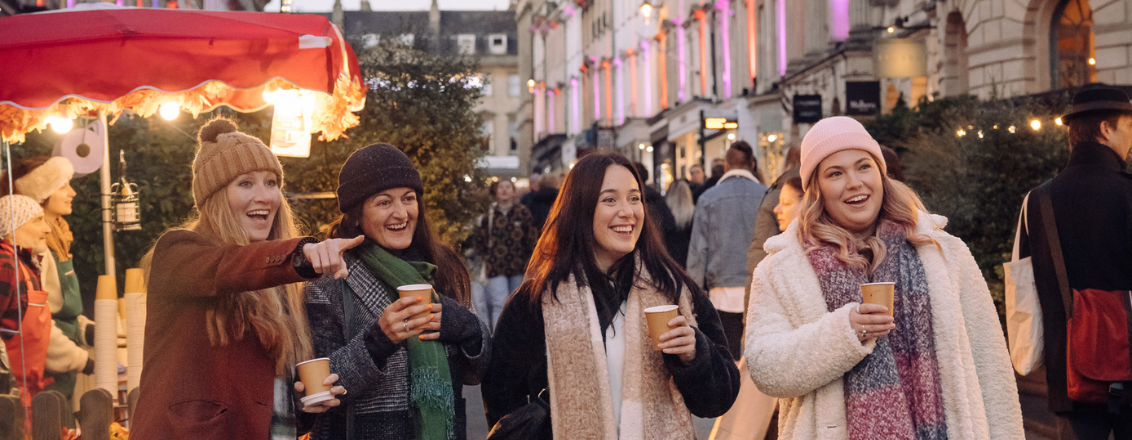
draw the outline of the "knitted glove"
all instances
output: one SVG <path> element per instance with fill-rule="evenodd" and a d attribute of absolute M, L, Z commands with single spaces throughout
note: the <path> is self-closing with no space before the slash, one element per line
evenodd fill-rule
<path fill-rule="evenodd" d="M 449 297 L 441 296 L 442 309 L 440 334 L 438 341 L 460 345 L 468 355 L 474 356 L 478 354 L 482 348 L 483 334 L 483 326 L 478 317 L 470 310 Z"/>

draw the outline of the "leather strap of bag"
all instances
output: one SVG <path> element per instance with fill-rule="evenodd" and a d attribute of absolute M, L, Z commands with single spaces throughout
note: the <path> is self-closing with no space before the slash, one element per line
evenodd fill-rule
<path fill-rule="evenodd" d="M 1061 295 L 1067 318 L 1071 318 L 1073 314 L 1073 296 L 1068 281 L 1066 267 L 1055 220 L 1050 193 L 1050 181 L 1047 181 L 1033 191 L 1037 193 L 1040 205 L 1043 226 L 1045 230 L 1055 274 L 1057 278 Z"/>

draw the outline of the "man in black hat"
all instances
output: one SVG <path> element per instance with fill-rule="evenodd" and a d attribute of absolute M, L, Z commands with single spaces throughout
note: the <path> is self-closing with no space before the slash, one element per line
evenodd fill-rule
<path fill-rule="evenodd" d="M 1071 149 L 1069 161 L 1064 169 L 1045 186 L 1031 192 L 1027 205 L 1026 227 L 1020 237 L 1020 257 L 1032 256 L 1033 269 L 1041 307 L 1044 330 L 1044 361 L 1047 375 L 1049 408 L 1066 422 L 1080 440 L 1108 439 L 1111 432 L 1118 439 L 1132 439 L 1132 398 L 1132 383 L 1111 383 L 1111 394 L 1090 402 L 1070 398 L 1067 375 L 1067 314 L 1055 262 L 1055 249 L 1047 238 L 1040 193 L 1048 191 L 1068 285 L 1067 291 L 1090 289 L 1121 292 L 1125 297 L 1132 288 L 1132 176 L 1125 171 L 1132 146 L 1132 105 L 1127 94 L 1118 89 L 1098 84 L 1087 86 L 1074 96 L 1071 113 L 1061 118 L 1068 124 Z M 1124 310 L 1111 310 L 1125 322 Z M 1082 308 L 1077 306 L 1072 315 L 1079 318 Z M 1123 298 L 1126 310 L 1130 298 Z M 1125 349 L 1122 356 L 1132 356 Z M 1074 359 L 1081 360 L 1075 351 Z"/>

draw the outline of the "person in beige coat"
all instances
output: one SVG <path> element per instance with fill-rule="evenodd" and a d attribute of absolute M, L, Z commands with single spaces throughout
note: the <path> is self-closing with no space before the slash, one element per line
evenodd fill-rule
<path fill-rule="evenodd" d="M 761 391 L 780 399 L 780 439 L 943 439 L 1024 439 L 1019 400 L 1004 337 L 986 284 L 966 244 L 943 231 L 947 219 L 926 213 L 913 190 L 884 176 L 885 163 L 877 145 L 860 124 L 849 118 L 830 118 L 815 125 L 803 140 L 801 173 L 806 190 L 801 214 L 782 234 L 766 241 L 768 256 L 754 270 L 744 352 L 751 378 Z M 894 318 L 885 306 L 861 303 L 860 283 L 895 282 Z"/>

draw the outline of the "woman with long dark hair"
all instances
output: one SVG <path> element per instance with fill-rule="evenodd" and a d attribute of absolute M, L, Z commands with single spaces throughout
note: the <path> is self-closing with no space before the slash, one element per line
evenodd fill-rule
<path fill-rule="evenodd" d="M 420 175 L 404 153 L 389 144 L 375 144 L 354 152 L 346 162 L 339 176 L 338 201 L 342 214 L 332 226 L 329 235 L 336 238 L 364 236 L 366 241 L 342 256 L 350 273 L 344 280 L 324 277 L 307 285 L 306 299 L 315 356 L 330 358 L 331 371 L 337 372 L 350 395 L 343 396 L 344 405 L 333 409 L 316 421 L 312 439 L 465 439 L 464 385 L 478 384 L 491 351 L 488 327 L 470 310 L 470 280 L 466 268 L 452 249 L 440 243 L 431 225 L 422 198 L 424 190 Z M 418 284 L 431 284 L 436 294 L 399 298 L 397 287 Z"/>
<path fill-rule="evenodd" d="M 488 423 L 494 425 L 499 419 L 533 400 L 543 389 L 549 391 L 552 436 L 561 439 L 615 438 L 619 435 L 652 439 L 694 439 L 691 415 L 714 418 L 730 408 L 739 390 L 739 374 L 727 350 L 725 337 L 712 303 L 667 253 L 653 219 L 647 217 L 641 181 L 632 163 L 617 154 L 591 154 L 576 163 L 568 176 L 527 269 L 528 279 L 505 306 L 496 328 L 493 346 L 496 351 L 484 380 L 483 391 Z M 653 350 L 643 309 L 663 305 L 678 305 L 679 315 L 667 323 L 671 330 L 661 335 L 660 351 Z"/>

